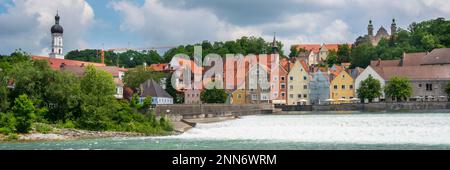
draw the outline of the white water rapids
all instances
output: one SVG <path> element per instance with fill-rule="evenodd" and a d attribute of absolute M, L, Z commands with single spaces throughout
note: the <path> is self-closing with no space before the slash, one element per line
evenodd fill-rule
<path fill-rule="evenodd" d="M 218 123 L 206 124 L 198 124 L 198 126 L 183 134 L 176 136 L 165 137 L 163 138 L 212 140 L 258 140 L 269 141 L 292 142 L 336 143 L 378 144 L 419 144 L 432 145 L 441 144 L 450 145 L 450 114 L 434 113 L 428 113 L 426 114 L 356 114 L 334 115 L 302 115 L 268 116 L 248 116 L 240 119 Z"/>

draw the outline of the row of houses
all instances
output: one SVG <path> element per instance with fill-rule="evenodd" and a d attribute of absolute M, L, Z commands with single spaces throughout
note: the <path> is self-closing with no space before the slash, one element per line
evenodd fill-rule
<path fill-rule="evenodd" d="M 326 67 L 319 67 L 314 63 L 310 63 L 310 60 L 300 56 L 289 59 L 280 59 L 278 69 L 278 75 L 270 75 L 270 69 L 277 68 L 269 66 L 273 58 L 265 56 L 256 56 L 257 60 L 267 60 L 268 65 L 262 66 L 245 65 L 243 69 L 246 73 L 244 77 L 237 77 L 238 67 L 227 67 L 226 61 L 224 61 L 224 83 L 232 84 L 233 88 L 225 90 L 229 95 L 229 100 L 230 104 L 247 104 L 270 103 L 277 105 L 294 105 L 339 104 L 344 103 L 359 102 L 357 91 L 361 82 L 371 76 L 380 81 L 383 88 L 389 81 L 389 79 L 395 76 L 404 77 L 410 79 L 413 86 L 413 94 L 410 99 L 416 101 L 438 101 L 449 100 L 444 88 L 450 81 L 450 48 L 444 48 L 440 49 L 436 49 L 430 52 L 418 53 L 404 53 L 400 60 L 378 60 L 372 61 L 366 69 L 360 68 L 349 69 L 349 64 L 334 65 L 330 68 Z M 185 104 L 201 104 L 200 98 L 201 89 L 183 89 L 185 96 Z M 263 84 L 258 84 L 258 88 L 254 89 L 248 88 L 253 83 L 257 83 L 260 81 L 250 81 L 249 77 L 256 77 L 261 78 L 261 73 L 268 75 L 262 77 L 273 80 L 269 89 L 259 88 Z M 184 61 L 190 63 L 192 67 L 196 67 L 197 74 L 204 74 L 209 68 L 197 66 L 191 61 Z M 174 64 L 178 67 L 181 65 L 179 60 L 166 65 L 163 70 L 172 70 Z M 227 78 L 227 69 L 234 68 L 233 72 L 235 75 L 231 82 Z M 383 92 L 381 97 L 374 101 L 390 101 Z M 274 86 L 278 86 L 277 91 L 273 90 Z M 182 78 L 178 82 L 182 84 Z"/>

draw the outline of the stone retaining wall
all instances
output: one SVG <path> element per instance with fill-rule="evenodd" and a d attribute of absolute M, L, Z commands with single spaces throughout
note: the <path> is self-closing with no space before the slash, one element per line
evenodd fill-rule
<path fill-rule="evenodd" d="M 357 104 L 351 104 L 329 105 L 323 105 L 301 106 L 277 106 L 277 108 L 281 108 L 284 111 L 375 111 L 410 110 L 433 110 L 446 109 L 450 109 L 450 102 L 397 102 L 395 103 L 379 103 Z"/>
<path fill-rule="evenodd" d="M 177 120 L 193 118 L 202 118 L 230 116 L 240 116 L 247 115 L 264 114 L 268 114 L 272 113 L 273 109 L 273 105 L 269 104 L 256 104 L 240 105 L 218 104 L 209 104 L 193 105 L 181 104 L 179 105 L 160 105 L 156 106 L 155 110 L 157 115 L 164 114 L 170 117 L 171 120 Z"/>

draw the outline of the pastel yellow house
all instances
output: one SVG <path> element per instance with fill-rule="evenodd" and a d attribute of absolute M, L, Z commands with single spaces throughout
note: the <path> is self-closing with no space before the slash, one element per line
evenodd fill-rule
<path fill-rule="evenodd" d="M 231 104 L 246 104 L 247 102 L 247 97 L 246 90 L 242 89 L 238 89 L 232 92 L 232 99 Z"/>
<path fill-rule="evenodd" d="M 334 103 L 338 104 L 343 103 L 347 103 L 351 102 L 352 99 L 355 98 L 354 80 L 345 70 L 341 70 L 343 71 L 332 73 L 333 78 L 330 84 L 330 98 L 334 100 Z"/>
<path fill-rule="evenodd" d="M 308 67 L 305 61 L 303 60 L 297 60 L 293 65 L 291 68 L 289 73 L 287 77 L 287 85 L 288 83 L 287 90 L 287 104 L 290 105 L 308 105 L 310 104 L 309 95 L 309 87 L 310 79 L 308 71 Z"/>

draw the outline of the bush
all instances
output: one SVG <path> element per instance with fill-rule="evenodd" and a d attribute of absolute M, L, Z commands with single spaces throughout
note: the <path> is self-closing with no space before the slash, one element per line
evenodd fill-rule
<path fill-rule="evenodd" d="M 28 97 L 28 96 L 24 94 L 15 99 L 14 108 L 13 106 L 12 110 L 16 119 L 16 132 L 21 133 L 28 133 L 31 129 L 32 124 L 35 117 L 34 112 L 35 112 L 35 108 L 32 102 Z"/>
<path fill-rule="evenodd" d="M 11 113 L 3 114 L 5 113 L 0 113 L 0 133 L 7 135 L 11 133 L 15 132 L 15 128 L 16 120 L 13 114 Z"/>
<path fill-rule="evenodd" d="M 37 123 L 33 126 L 35 126 L 35 130 L 40 133 L 46 134 L 51 132 L 53 131 L 53 127 L 47 124 L 39 123 Z"/>
<path fill-rule="evenodd" d="M 68 120 L 64 123 L 62 121 L 58 121 L 56 125 L 57 128 L 71 129 L 75 128 L 75 124 L 72 122 L 74 121 Z"/>
<path fill-rule="evenodd" d="M 10 133 L 6 139 L 8 141 L 14 141 L 19 139 L 19 136 L 15 133 L 11 133 L 11 135 Z"/>
<path fill-rule="evenodd" d="M 172 131 L 173 129 L 171 125 L 170 120 L 166 119 L 165 117 L 161 117 L 160 119 L 160 123 L 159 123 L 161 128 L 166 131 Z"/>

